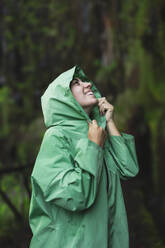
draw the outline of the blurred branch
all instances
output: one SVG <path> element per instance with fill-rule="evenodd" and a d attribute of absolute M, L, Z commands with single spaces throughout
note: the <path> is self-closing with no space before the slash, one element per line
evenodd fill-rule
<path fill-rule="evenodd" d="M 18 211 L 11 201 L 10 200 L 6 193 L 0 189 L 0 195 L 5 202 L 13 213 L 17 220 L 19 221 L 23 221 L 23 217 L 22 216 Z"/>
<path fill-rule="evenodd" d="M 29 178 L 25 175 L 23 175 L 23 184 L 27 192 L 29 199 L 31 198 L 31 190 L 29 186 Z"/>

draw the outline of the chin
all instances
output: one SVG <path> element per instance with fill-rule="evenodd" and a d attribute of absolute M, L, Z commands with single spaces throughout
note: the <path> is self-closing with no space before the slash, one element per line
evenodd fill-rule
<path fill-rule="evenodd" d="M 96 105 L 98 104 L 98 99 L 94 98 L 96 99 L 93 99 L 93 104 Z"/>
<path fill-rule="evenodd" d="M 95 98 L 96 99 L 92 99 L 88 104 L 87 102 L 86 107 L 93 107 L 97 105 L 98 104 L 98 100 Z"/>
<path fill-rule="evenodd" d="M 91 109 L 98 104 L 98 99 L 96 98 L 91 98 L 93 99 L 89 99 L 84 102 L 84 104 L 80 104 L 82 107 L 86 109 L 86 108 L 89 109 L 87 108 Z"/>

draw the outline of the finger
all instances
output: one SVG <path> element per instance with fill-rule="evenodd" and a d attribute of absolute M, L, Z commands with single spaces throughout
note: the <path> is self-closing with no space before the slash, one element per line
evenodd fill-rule
<path fill-rule="evenodd" d="M 102 102 L 100 102 L 99 106 L 98 104 L 99 108 L 106 106 L 106 103 Z"/>
<path fill-rule="evenodd" d="M 98 104 L 99 107 L 103 106 L 106 107 L 110 107 L 112 105 L 107 102 L 103 101 Z"/>
<path fill-rule="evenodd" d="M 105 108 L 106 106 L 106 104 L 104 102 L 100 104 L 101 109 L 102 108 Z"/>
<path fill-rule="evenodd" d="M 100 112 L 101 116 L 103 114 L 103 110 L 100 106 L 100 110 L 99 108 Z"/>
<path fill-rule="evenodd" d="M 98 106 L 100 106 L 105 103 L 104 101 L 100 101 L 98 104 Z"/>
<path fill-rule="evenodd" d="M 103 113 L 103 107 L 101 106 L 99 106 L 99 111 L 102 116 Z"/>
<path fill-rule="evenodd" d="M 98 101 L 99 103 L 106 102 L 107 101 L 105 97 L 103 98 L 99 98 Z"/>
<path fill-rule="evenodd" d="M 92 120 L 92 124 L 97 125 L 98 125 L 96 120 Z"/>
<path fill-rule="evenodd" d="M 98 98 L 99 103 L 101 101 L 103 101 L 107 99 L 104 97 L 100 98 Z"/>
<path fill-rule="evenodd" d="M 108 109 L 103 105 L 101 105 L 100 107 L 100 111 L 103 115 L 106 111 Z"/>
<path fill-rule="evenodd" d="M 100 106 L 105 102 L 102 101 L 101 100 L 98 104 L 98 106 Z"/>
<path fill-rule="evenodd" d="M 88 125 L 91 125 L 92 123 L 92 121 L 91 123 L 88 119 L 87 121 Z"/>

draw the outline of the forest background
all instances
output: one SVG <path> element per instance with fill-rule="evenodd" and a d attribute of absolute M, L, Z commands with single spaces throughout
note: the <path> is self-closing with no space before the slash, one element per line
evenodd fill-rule
<path fill-rule="evenodd" d="M 40 145 L 45 130 L 40 103 L 40 98 L 49 83 L 62 72 L 77 64 L 81 66 L 90 79 L 94 81 L 101 92 L 115 107 L 115 119 L 120 130 L 135 135 L 140 171 L 137 177 L 122 183 L 128 215 L 130 234 L 130 248 L 165 248 L 165 234 L 164 230 L 165 222 L 165 182 L 164 177 L 165 173 L 164 158 L 165 136 L 165 31 L 165 2 L 161 0 L 128 0 L 124 1 L 118 0 L 56 0 L 38 1 L 30 0 L 26 1 L 22 0 L 1 0 L 0 6 L 0 138 L 0 247 L 11 248 L 21 248 L 28 247 L 31 234 L 28 224 L 28 214 L 31 191 L 30 176 Z"/>

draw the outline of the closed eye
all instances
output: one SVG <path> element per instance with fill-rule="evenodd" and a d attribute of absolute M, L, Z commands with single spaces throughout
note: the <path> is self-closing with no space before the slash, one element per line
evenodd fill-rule
<path fill-rule="evenodd" d="M 78 84 L 79 86 L 80 83 L 78 79 L 73 79 L 71 82 L 71 86 L 76 85 L 74 84 Z"/>

